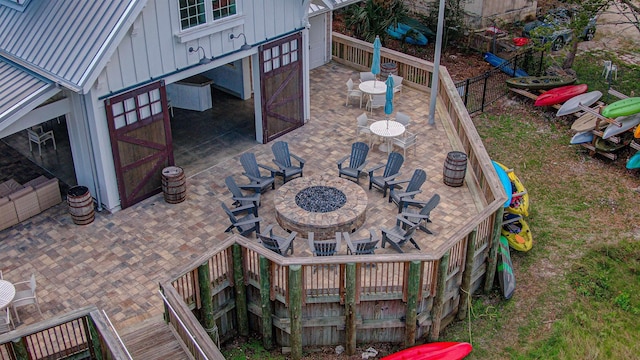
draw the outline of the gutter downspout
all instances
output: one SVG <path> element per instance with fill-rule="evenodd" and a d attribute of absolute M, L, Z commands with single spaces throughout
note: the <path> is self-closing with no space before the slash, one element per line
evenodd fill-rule
<path fill-rule="evenodd" d="M 89 143 L 89 154 L 90 166 L 92 174 L 93 183 L 96 193 L 97 210 L 100 212 L 104 209 L 102 207 L 101 196 L 101 192 L 99 183 L 97 175 L 97 170 L 93 145 L 90 128 L 90 122 L 89 122 L 87 105 L 85 96 L 82 96 L 82 105 L 84 120 L 85 118 L 86 130 L 85 130 Z"/>

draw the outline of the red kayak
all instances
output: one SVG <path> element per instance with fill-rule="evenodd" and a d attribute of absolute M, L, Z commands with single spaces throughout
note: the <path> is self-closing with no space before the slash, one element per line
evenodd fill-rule
<path fill-rule="evenodd" d="M 570 85 L 554 88 L 540 95 L 536 100 L 534 104 L 536 106 L 548 106 L 562 103 L 576 96 L 585 93 L 589 87 L 585 84 L 580 84 L 578 85 Z"/>
<path fill-rule="evenodd" d="M 462 359 L 468 355 L 472 350 L 472 345 L 465 342 L 436 342 L 415 346 L 395 353 L 384 357 L 380 360 L 410 360 L 457 360 Z"/>

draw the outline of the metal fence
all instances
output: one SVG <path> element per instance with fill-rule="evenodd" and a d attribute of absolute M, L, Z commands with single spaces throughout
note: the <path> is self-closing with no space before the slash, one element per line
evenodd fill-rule
<path fill-rule="evenodd" d="M 501 69 L 511 69 L 515 73 L 516 69 L 522 69 L 532 76 L 537 76 L 542 73 L 544 56 L 544 52 L 535 52 L 531 50 L 517 54 L 513 58 L 509 59 L 499 68 L 495 68 L 475 77 L 454 83 L 469 113 L 472 114 L 479 111 L 484 112 L 485 107 L 508 94 L 509 90 L 506 84 L 505 80 L 516 74 L 509 74 Z"/>

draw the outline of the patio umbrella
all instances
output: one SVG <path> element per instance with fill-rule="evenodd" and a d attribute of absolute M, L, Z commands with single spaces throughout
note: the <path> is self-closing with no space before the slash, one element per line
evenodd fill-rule
<path fill-rule="evenodd" d="M 386 98 L 384 110 L 388 120 L 389 116 L 393 111 L 393 100 L 394 88 L 393 90 L 394 84 L 393 77 L 389 76 L 385 82 L 386 86 Z"/>
<path fill-rule="evenodd" d="M 377 35 L 373 43 L 373 58 L 372 62 L 371 71 L 376 77 L 377 79 L 377 76 L 380 72 L 380 52 L 381 44 L 379 36 Z"/>

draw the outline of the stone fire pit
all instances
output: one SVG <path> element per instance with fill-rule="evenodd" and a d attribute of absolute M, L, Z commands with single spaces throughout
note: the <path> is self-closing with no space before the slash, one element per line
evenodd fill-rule
<path fill-rule="evenodd" d="M 366 210 L 368 199 L 366 192 L 356 183 L 333 175 L 320 175 L 297 178 L 286 183 L 277 190 L 274 201 L 276 212 L 276 220 L 283 229 L 298 232 L 301 236 L 306 237 L 308 232 L 314 232 L 315 239 L 333 239 L 336 232 L 353 232 L 362 226 L 366 218 Z"/>

